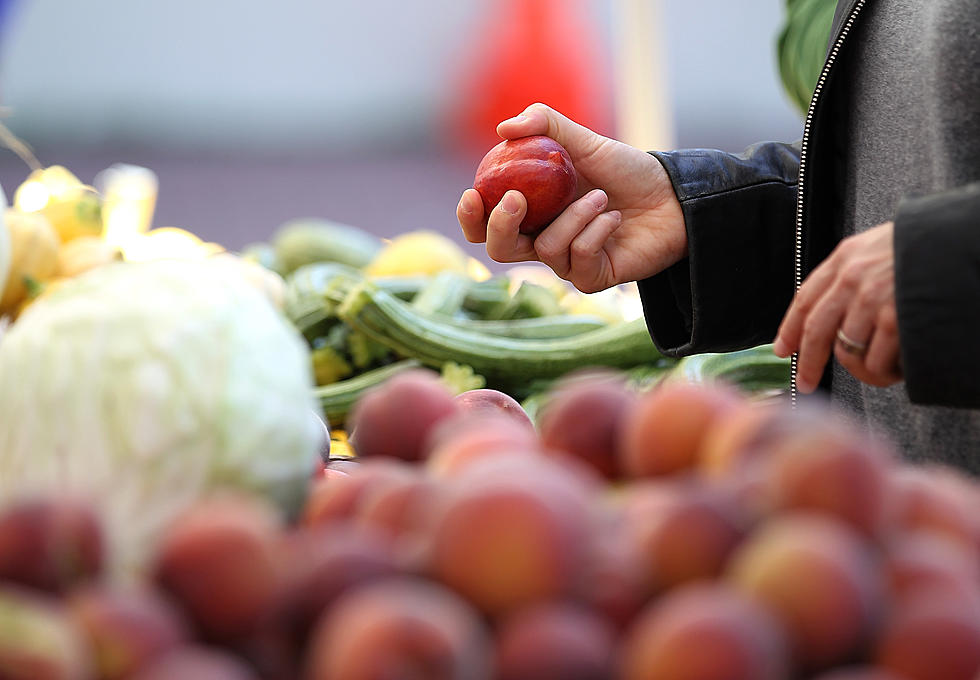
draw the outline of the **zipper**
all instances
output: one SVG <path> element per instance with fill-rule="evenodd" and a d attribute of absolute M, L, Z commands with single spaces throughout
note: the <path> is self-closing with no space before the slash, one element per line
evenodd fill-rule
<path fill-rule="evenodd" d="M 850 31 L 857 17 L 865 5 L 866 0 L 859 0 L 850 11 L 829 53 L 814 89 L 805 120 L 801 142 L 800 159 L 798 175 L 795 233 L 794 285 L 797 293 L 802 283 L 803 218 L 804 196 L 804 180 L 808 143 L 817 102 L 840 50 Z M 794 353 L 791 358 L 791 373 L 790 396 L 791 407 L 795 410 L 798 400 L 797 378 L 798 372 L 798 354 Z"/>

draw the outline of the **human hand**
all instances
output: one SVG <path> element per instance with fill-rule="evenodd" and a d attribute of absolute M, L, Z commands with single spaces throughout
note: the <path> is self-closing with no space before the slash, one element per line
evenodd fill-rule
<path fill-rule="evenodd" d="M 584 292 L 596 292 L 620 283 L 647 278 L 680 260 L 686 254 L 687 242 L 682 211 L 666 171 L 654 155 L 598 134 L 542 104 L 533 104 L 518 116 L 499 123 L 497 133 L 505 139 L 544 134 L 558 141 L 569 153 L 579 178 L 576 200 L 543 231 L 529 235 L 518 232 L 528 204 L 519 191 L 510 190 L 487 216 L 479 193 L 471 188 L 464 191 L 457 207 L 457 217 L 466 239 L 474 243 L 485 242 L 488 255 L 497 262 L 539 261 L 551 267 L 557 275 Z"/>
<path fill-rule="evenodd" d="M 774 345 L 775 354 L 786 357 L 798 351 L 797 386 L 800 392 L 809 393 L 816 388 L 832 347 L 836 358 L 855 377 L 868 384 L 883 387 L 901 380 L 894 274 L 893 222 L 887 222 L 843 240 L 827 258 L 803 282 L 781 323 Z"/>

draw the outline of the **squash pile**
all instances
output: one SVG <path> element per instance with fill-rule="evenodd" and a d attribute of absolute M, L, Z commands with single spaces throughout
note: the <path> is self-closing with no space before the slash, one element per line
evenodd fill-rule
<path fill-rule="evenodd" d="M 643 390 L 674 374 L 706 381 L 722 376 L 759 393 L 782 392 L 788 384 L 788 364 L 763 347 L 732 355 L 679 361 L 665 357 L 654 347 L 641 314 L 635 286 L 622 286 L 598 294 L 584 295 L 546 269 L 524 265 L 493 273 L 444 234 L 423 230 L 406 232 L 386 241 L 351 226 L 315 218 L 289 221 L 274 232 L 268 243 L 251 244 L 243 252 L 243 257 L 281 274 L 285 281 L 283 312 L 309 343 L 316 394 L 330 425 L 342 428 L 351 407 L 363 393 L 402 372 L 423 366 L 440 372 L 449 388 L 456 393 L 487 386 L 517 398 L 532 415 L 544 391 L 563 375 L 593 366 L 624 371 L 633 387 Z"/>
<path fill-rule="evenodd" d="M 121 251 L 102 239 L 102 200 L 95 190 L 85 185 L 65 167 L 52 166 L 32 173 L 14 194 L 13 207 L 6 209 L 3 216 L 9 241 L 9 262 L 0 299 L 0 314 L 15 317 L 48 287 L 65 278 L 72 277 L 97 266 L 121 259 Z"/>

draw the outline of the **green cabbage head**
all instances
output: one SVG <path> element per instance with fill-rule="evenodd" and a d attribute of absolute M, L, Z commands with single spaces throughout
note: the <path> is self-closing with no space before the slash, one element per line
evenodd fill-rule
<path fill-rule="evenodd" d="M 20 494 L 53 490 L 94 496 L 105 518 L 119 559 L 138 562 L 159 530 L 188 504 L 216 489 L 256 492 L 273 501 L 287 514 L 295 512 L 303 501 L 324 434 L 313 395 L 309 353 L 300 336 L 253 286 L 230 274 L 228 268 L 206 261 L 165 261 L 111 264 L 68 281 L 33 303 L 0 339 L 0 504 Z"/>

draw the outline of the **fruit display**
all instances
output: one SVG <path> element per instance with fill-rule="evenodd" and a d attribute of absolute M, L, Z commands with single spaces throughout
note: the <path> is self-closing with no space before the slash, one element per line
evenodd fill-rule
<path fill-rule="evenodd" d="M 845 680 L 978 680 L 980 676 L 980 484 L 954 469 L 913 464 L 825 403 L 804 399 L 792 410 L 784 397 L 790 366 L 765 347 L 669 359 L 656 350 L 628 289 L 589 297 L 517 267 L 493 274 L 436 232 L 417 231 L 384 242 L 350 225 L 309 218 L 291 221 L 235 255 L 176 228 L 147 229 L 116 244 L 90 228 L 92 193 L 69 183 L 69 191 L 53 191 L 68 171 L 31 174 L 0 230 L 0 255 L 7 266 L 0 354 L 0 679 L 151 680 L 170 678 L 266 680 Z M 82 206 L 79 211 L 44 209 L 55 197 Z M 69 213 L 81 222 L 52 226 Z"/>
<path fill-rule="evenodd" d="M 266 495 L 218 489 L 185 506 L 148 547 L 144 568 L 121 579 L 109 570 L 113 548 L 92 499 L 39 495 L 4 506 L 0 516 L 0 678 L 228 678 L 365 680 L 382 677 L 442 680 L 555 679 L 825 680 L 832 679 L 976 680 L 980 659 L 980 484 L 952 469 L 914 466 L 825 404 L 806 403 L 791 411 L 778 402 L 754 400 L 726 384 L 670 380 L 638 393 L 621 370 L 577 372 L 547 390 L 539 429 L 508 395 L 481 388 L 454 395 L 431 368 L 413 367 L 372 388 L 354 405 L 350 435 L 359 442 L 357 459 L 329 460 L 310 476 L 303 510 L 291 518 Z M 719 469 L 720 458 L 743 463 Z"/>

